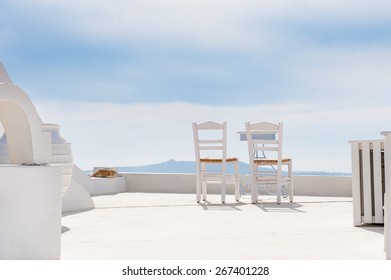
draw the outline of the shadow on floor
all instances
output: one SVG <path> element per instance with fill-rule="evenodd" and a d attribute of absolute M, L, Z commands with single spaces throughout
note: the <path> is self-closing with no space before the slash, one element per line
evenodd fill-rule
<path fill-rule="evenodd" d="M 241 206 L 242 206 L 246 204 L 246 203 L 239 202 L 233 203 L 212 203 L 207 200 L 199 203 L 198 203 L 203 209 L 204 210 L 226 211 L 242 211 L 242 209 L 238 207 Z"/>
<path fill-rule="evenodd" d="M 287 212 L 302 213 L 306 213 L 306 212 L 299 209 L 300 207 L 301 209 L 302 205 L 294 202 L 283 202 L 279 204 L 275 202 L 261 202 L 263 201 L 252 204 L 265 212 Z"/>
<path fill-rule="evenodd" d="M 69 228 L 65 226 L 61 226 L 61 233 L 65 233 L 71 230 L 69 229 L 71 228 Z"/>
<path fill-rule="evenodd" d="M 377 233 L 383 235 L 384 235 L 384 225 L 382 224 L 367 224 L 369 225 L 364 225 L 360 227 L 359 228 L 372 232 Z"/>

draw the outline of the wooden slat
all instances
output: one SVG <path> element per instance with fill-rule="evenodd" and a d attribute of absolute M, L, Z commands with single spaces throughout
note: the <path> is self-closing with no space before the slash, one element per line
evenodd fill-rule
<path fill-rule="evenodd" d="M 373 171 L 374 187 L 373 191 L 374 199 L 374 217 L 373 222 L 376 223 L 382 223 L 384 222 L 383 215 L 383 202 L 382 179 L 382 175 L 381 164 L 382 166 L 381 157 L 381 147 L 380 142 L 373 142 Z"/>
<path fill-rule="evenodd" d="M 210 139 L 211 140 L 199 140 L 199 143 L 202 144 L 218 143 L 223 143 L 223 140 L 221 139 L 214 140 Z"/>
<path fill-rule="evenodd" d="M 355 226 L 360 226 L 362 221 L 361 216 L 361 199 L 360 180 L 360 176 L 361 172 L 360 168 L 359 143 L 357 142 L 352 142 L 351 144 L 352 160 L 352 185 L 353 207 L 353 221 Z"/>
<path fill-rule="evenodd" d="M 363 179 L 362 183 L 363 187 L 363 207 L 364 207 L 363 211 L 364 213 L 363 218 L 363 222 L 366 223 L 373 223 L 372 218 L 372 198 L 371 177 L 370 154 L 370 149 L 369 142 L 366 142 L 362 143 L 362 175 Z"/>
<path fill-rule="evenodd" d="M 201 146 L 200 145 L 199 150 L 223 150 L 223 147 L 221 146 Z"/>
<path fill-rule="evenodd" d="M 223 129 L 224 125 L 224 123 L 222 124 L 210 121 L 203 123 L 197 125 L 198 130 L 208 130 Z"/>
<path fill-rule="evenodd" d="M 256 131 L 260 130 L 265 131 L 278 131 L 279 127 L 278 124 L 275 124 L 267 122 L 260 122 L 258 123 L 254 123 L 250 124 L 250 126 L 251 130 Z"/>
<path fill-rule="evenodd" d="M 254 144 L 263 145 L 261 144 L 272 145 L 278 145 L 278 141 L 276 140 L 252 140 L 252 143 Z"/>
<path fill-rule="evenodd" d="M 278 151 L 278 147 L 254 147 L 253 150 L 256 151 Z"/>

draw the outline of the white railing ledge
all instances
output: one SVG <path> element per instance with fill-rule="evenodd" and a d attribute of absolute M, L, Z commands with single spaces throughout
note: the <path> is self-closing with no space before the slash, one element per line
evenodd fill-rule
<path fill-rule="evenodd" d="M 349 140 L 348 143 L 354 143 L 369 142 L 384 142 L 384 139 L 376 139 L 374 140 Z M 391 131 L 390 132 L 391 134 Z"/>

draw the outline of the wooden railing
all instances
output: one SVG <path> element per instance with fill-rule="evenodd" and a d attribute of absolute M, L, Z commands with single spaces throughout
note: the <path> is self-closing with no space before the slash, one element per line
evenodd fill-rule
<path fill-rule="evenodd" d="M 352 161 L 352 189 L 353 203 L 354 225 L 359 226 L 363 224 L 384 224 L 384 213 L 383 209 L 384 203 L 385 181 L 384 156 L 384 141 L 380 140 L 365 140 L 363 141 L 350 141 L 351 145 Z"/>

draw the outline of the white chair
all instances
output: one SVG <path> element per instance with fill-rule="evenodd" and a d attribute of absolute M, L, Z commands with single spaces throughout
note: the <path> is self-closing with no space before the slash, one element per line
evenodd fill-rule
<path fill-rule="evenodd" d="M 227 126 L 225 122 L 221 124 L 219 123 L 209 121 L 201 124 L 193 123 L 193 129 L 195 149 L 196 167 L 196 199 L 198 204 L 200 201 L 202 192 L 202 199 L 205 201 L 207 197 L 207 187 L 208 183 L 221 183 L 221 202 L 225 204 L 226 186 L 227 183 L 233 183 L 235 188 L 235 198 L 237 202 L 239 199 L 239 172 L 238 164 L 239 160 L 236 158 L 227 158 Z M 227 164 L 234 164 L 234 174 L 227 174 Z"/>
<path fill-rule="evenodd" d="M 290 202 L 293 202 L 293 188 L 292 165 L 292 159 L 282 157 L 282 147 L 283 125 L 282 123 L 274 124 L 266 122 L 261 122 L 252 124 L 245 122 L 248 146 L 251 180 L 251 199 L 252 203 L 258 202 L 258 187 L 265 187 L 267 191 L 269 187 L 273 187 L 274 186 L 277 197 L 277 204 L 281 204 L 281 196 L 287 194 L 289 191 L 289 198 Z M 288 170 L 284 171 L 282 166 L 286 166 Z"/>

